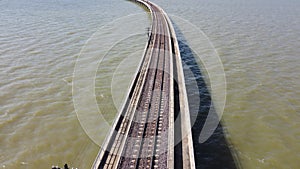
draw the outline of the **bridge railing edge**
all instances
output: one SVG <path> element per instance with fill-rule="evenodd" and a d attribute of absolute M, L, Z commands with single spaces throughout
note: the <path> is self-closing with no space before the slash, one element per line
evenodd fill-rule
<path fill-rule="evenodd" d="M 187 142 L 187 144 L 182 144 L 183 166 L 183 168 L 186 168 L 195 169 L 195 163 L 193 143 L 191 129 L 190 114 L 188 104 L 187 92 L 186 89 L 184 75 L 182 64 L 182 61 L 178 42 L 174 28 L 170 19 L 166 12 L 162 9 L 161 9 L 168 23 L 171 35 L 171 38 L 173 38 L 173 43 L 175 50 L 175 56 L 177 71 L 178 81 L 178 85 L 179 91 L 181 116 L 182 136 L 182 140 L 183 142 Z M 186 146 L 188 147 L 183 147 Z"/>

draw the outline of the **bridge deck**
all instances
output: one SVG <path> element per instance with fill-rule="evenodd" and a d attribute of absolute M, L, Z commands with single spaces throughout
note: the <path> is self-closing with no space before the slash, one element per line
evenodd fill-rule
<path fill-rule="evenodd" d="M 147 47 L 144 54 L 144 57 L 132 86 L 131 90 L 121 112 L 116 119 L 113 125 L 113 130 L 109 134 L 100 151 L 93 165 L 93 169 L 104 168 L 124 169 L 131 168 L 194 168 L 193 146 L 191 140 L 189 114 L 179 50 L 173 27 L 166 13 L 158 6 L 148 1 L 142 1 L 138 0 L 137 2 L 145 6 L 150 10 L 152 18 L 152 25 L 151 32 Z M 174 122 L 175 114 L 179 114 L 179 120 L 180 133 L 184 133 L 184 137 L 180 134 L 182 145 L 179 149 L 180 153 L 179 159 L 173 154 L 177 152 L 174 149 Z M 179 86 L 174 87 L 174 82 Z M 174 162 L 176 157 L 176 163 Z"/>

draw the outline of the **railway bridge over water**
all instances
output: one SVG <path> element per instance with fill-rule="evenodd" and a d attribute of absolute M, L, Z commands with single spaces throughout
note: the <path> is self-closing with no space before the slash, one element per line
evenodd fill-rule
<path fill-rule="evenodd" d="M 152 25 L 149 38 L 142 61 L 122 109 L 117 116 L 111 130 L 102 146 L 94 163 L 92 168 L 116 169 L 153 168 L 195 168 L 193 144 L 192 142 L 190 118 L 184 79 L 182 66 L 177 39 L 171 22 L 166 13 L 157 5 L 148 1 L 138 0 L 136 2 L 144 6 L 150 11 L 152 18 Z"/>

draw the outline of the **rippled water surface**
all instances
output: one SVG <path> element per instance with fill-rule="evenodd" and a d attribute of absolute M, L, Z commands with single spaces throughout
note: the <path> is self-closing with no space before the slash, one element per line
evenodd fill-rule
<path fill-rule="evenodd" d="M 49 168 L 53 165 L 66 163 L 79 168 L 90 168 L 99 148 L 85 133 L 80 125 L 75 112 L 72 100 L 72 76 L 76 60 L 82 48 L 89 38 L 102 26 L 115 19 L 134 13 L 144 12 L 142 8 L 128 1 L 106 0 L 101 1 L 65 0 L 59 0 L 53 1 L 43 0 L 1 0 L 0 5 L 0 112 L 0 167 L 16 169 L 21 168 Z M 299 57 L 300 49 L 300 2 L 296 0 L 255 0 L 251 1 L 239 0 L 209 0 L 163 1 L 157 0 L 155 2 L 163 7 L 166 12 L 185 19 L 203 31 L 214 45 L 218 52 L 224 66 L 227 83 L 227 99 L 224 113 L 222 118 L 227 137 L 243 168 L 299 168 L 300 164 L 300 105 L 300 61 Z M 114 53 L 105 65 L 119 65 L 120 55 L 142 50 L 147 39 L 146 35 L 127 40 L 134 45 L 117 45 L 122 53 Z M 110 95 L 110 91 L 105 92 L 108 85 L 103 85 L 105 78 L 111 79 L 111 72 L 107 69 L 99 69 L 97 76 L 96 90 L 98 102 L 108 101 L 112 99 L 105 100 L 106 95 Z M 108 121 L 112 121 L 116 109 L 107 107 L 102 111 L 107 114 Z M 150 25 L 146 24 L 139 29 L 144 30 Z M 149 20 L 145 14 L 145 24 Z M 99 49 L 104 46 L 99 43 Z M 128 70 L 129 74 L 135 71 Z M 192 39 L 186 39 L 188 43 Z"/>
<path fill-rule="evenodd" d="M 76 60 L 82 48 L 86 42 L 100 27 L 117 18 L 134 13 L 144 12 L 142 8 L 132 3 L 125 1 L 83 1 L 79 0 L 71 1 L 48 1 L 38 0 L 28 1 L 24 0 L 18 1 L 5 1 L 0 1 L 0 54 L 1 60 L 0 65 L 0 149 L 0 167 L 7 168 L 49 168 L 53 165 L 61 165 L 65 163 L 78 168 L 90 168 L 97 154 L 99 147 L 90 140 L 81 127 L 77 119 L 72 100 L 72 77 Z M 146 34 L 143 38 L 139 38 L 133 42 L 134 47 L 120 50 L 129 52 L 135 50 L 136 46 L 144 48 L 146 41 Z M 144 30 L 148 25 L 139 29 Z M 98 43 L 99 48 L 103 45 Z"/>
<path fill-rule="evenodd" d="M 160 1 L 155 1 L 159 4 L 168 12 L 185 19 L 189 21 L 200 29 L 204 31 L 217 50 L 223 63 L 226 75 L 227 85 L 227 100 L 223 117 L 223 125 L 227 133 L 227 138 L 233 146 L 240 162 L 243 168 L 299 168 L 300 164 L 299 159 L 300 145 L 299 141 L 300 131 L 300 92 L 300 71 L 299 67 L 300 61 L 299 56 L 300 20 L 298 19 L 300 15 L 299 1 L 294 1 L 290 0 L 286 1 L 279 0 L 247 1 L 240 0 L 228 1 L 191 1 L 177 1 L 172 4 Z"/>

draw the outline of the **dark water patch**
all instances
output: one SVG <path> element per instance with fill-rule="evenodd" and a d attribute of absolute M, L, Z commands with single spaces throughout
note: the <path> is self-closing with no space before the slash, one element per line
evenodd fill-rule
<path fill-rule="evenodd" d="M 196 168 L 215 169 L 233 169 L 240 168 L 235 162 L 233 154 L 225 137 L 225 133 L 223 127 L 220 122 L 213 134 L 208 140 L 203 143 L 199 143 L 199 137 L 202 129 L 207 118 L 208 114 L 211 109 L 213 110 L 213 104 L 210 93 L 203 74 L 204 68 L 197 64 L 197 56 L 188 45 L 188 44 L 179 28 L 173 23 L 178 40 L 180 51 L 181 56 L 183 63 L 186 85 L 189 103 L 191 120 L 192 122 L 192 132 L 194 151 L 195 158 Z M 214 113 L 214 117 L 218 119 L 218 115 L 213 111 L 209 113 Z M 195 100 L 199 102 L 195 104 Z M 195 83 L 197 87 L 195 90 Z M 196 100 L 195 97 L 199 97 Z"/>

